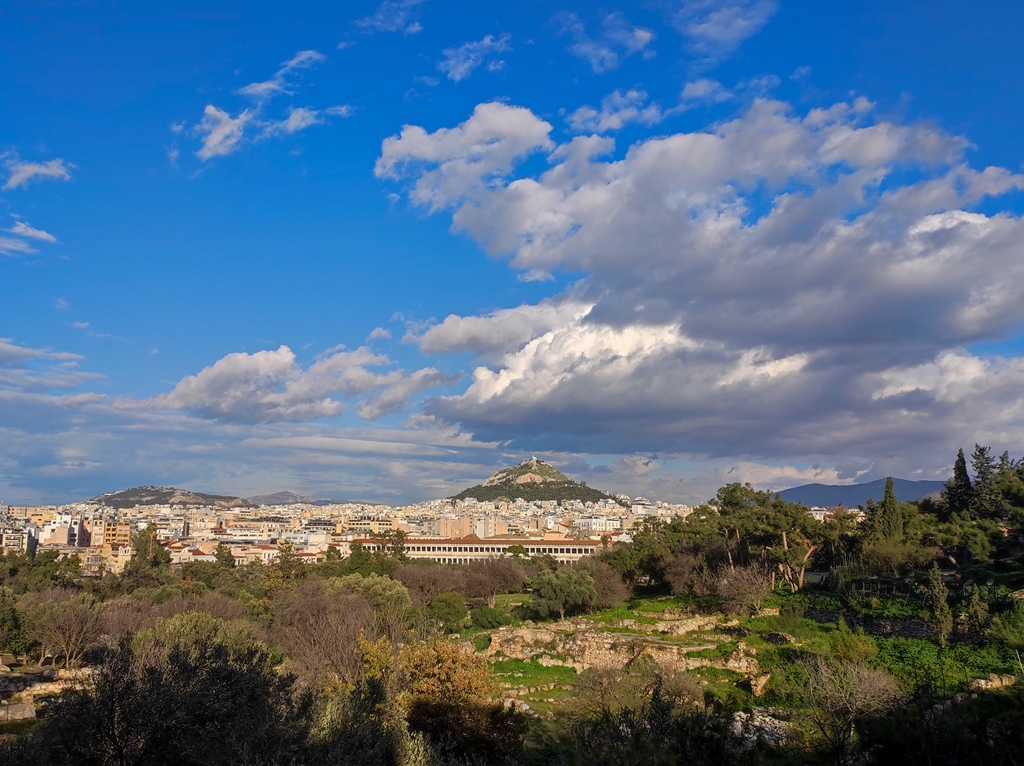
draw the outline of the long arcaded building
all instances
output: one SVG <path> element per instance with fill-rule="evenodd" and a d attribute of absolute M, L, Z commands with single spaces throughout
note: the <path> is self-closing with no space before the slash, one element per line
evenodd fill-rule
<path fill-rule="evenodd" d="M 509 555 L 508 549 L 517 546 L 524 549 L 527 555 L 550 555 L 561 563 L 572 563 L 601 549 L 601 542 L 590 540 L 510 539 L 483 539 L 467 537 L 455 539 L 407 538 L 404 543 L 405 555 L 411 559 L 432 559 L 441 563 L 462 564 Z M 359 540 L 367 551 L 378 551 L 387 544 L 378 539 Z"/>

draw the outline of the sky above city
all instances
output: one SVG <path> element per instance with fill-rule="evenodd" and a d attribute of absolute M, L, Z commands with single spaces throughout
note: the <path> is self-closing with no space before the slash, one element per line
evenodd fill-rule
<path fill-rule="evenodd" d="M 1024 126 L 1023 3 L 766 0 L 657 0 L 613 3 L 392 0 L 365 2 L 25 2 L 0 5 L 0 503 L 67 502 L 130 486 L 165 485 L 247 496 L 286 489 L 315 496 L 398 503 L 447 496 L 533 454 L 597 488 L 677 502 L 699 503 L 732 480 L 776 490 L 809 482 L 848 483 L 883 478 L 946 479 L 958 448 L 981 443 L 1024 456 Z"/>

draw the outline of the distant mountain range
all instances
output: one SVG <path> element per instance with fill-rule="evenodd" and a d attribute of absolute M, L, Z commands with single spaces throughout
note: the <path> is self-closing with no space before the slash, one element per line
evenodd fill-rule
<path fill-rule="evenodd" d="M 255 496 L 248 498 L 249 502 L 257 505 L 278 506 L 305 504 L 320 506 L 335 504 L 362 504 L 375 505 L 379 503 L 367 503 L 344 499 L 313 498 L 288 491 L 283 491 L 271 494 Z"/>
<path fill-rule="evenodd" d="M 606 493 L 589 487 L 585 483 L 573 481 L 549 464 L 534 457 L 518 465 L 497 471 L 482 484 L 468 488 L 453 496 L 453 499 L 473 498 L 485 502 L 503 499 L 543 500 L 595 502 L 605 499 L 615 499 Z"/>
<path fill-rule="evenodd" d="M 240 497 L 199 493 L 172 487 L 163 487 L 143 486 L 118 491 L 97 496 L 91 501 L 110 507 L 122 509 L 150 505 L 186 505 L 209 506 L 223 509 L 253 507 L 253 503 Z"/>
<path fill-rule="evenodd" d="M 880 501 L 884 493 L 885 479 L 881 479 L 867 483 L 846 485 L 808 484 L 784 490 L 778 493 L 785 501 L 801 503 L 810 507 L 831 507 L 839 505 L 849 508 L 865 505 L 869 499 Z M 909 501 L 921 499 L 933 493 L 940 492 L 944 489 L 945 483 L 941 481 L 916 481 L 894 478 L 894 492 L 900 501 Z"/>

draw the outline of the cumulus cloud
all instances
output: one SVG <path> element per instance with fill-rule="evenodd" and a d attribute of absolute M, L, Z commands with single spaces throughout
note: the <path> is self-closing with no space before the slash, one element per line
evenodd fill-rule
<path fill-rule="evenodd" d="M 590 310 L 590 305 L 567 300 L 558 302 L 547 302 L 536 305 L 523 305 L 514 309 L 501 309 L 484 316 L 466 316 L 450 315 L 441 322 L 423 329 L 419 334 L 410 331 L 403 340 L 414 343 L 425 353 L 465 351 L 486 356 L 521 347 L 539 335 L 583 317 Z"/>
<path fill-rule="evenodd" d="M 1011 333 L 1024 321 L 1024 221 L 1010 211 L 992 212 L 993 197 L 1024 188 L 1024 176 L 1001 168 L 972 169 L 964 159 L 967 141 L 926 124 L 900 124 L 878 119 L 865 98 L 799 114 L 783 102 L 758 98 L 734 117 L 704 129 L 639 141 L 615 158 L 612 139 L 589 136 L 554 146 L 548 125 L 523 109 L 514 112 L 529 136 L 488 163 L 481 149 L 508 139 L 506 130 L 468 141 L 464 125 L 431 133 L 411 125 L 383 144 L 378 174 L 405 182 L 412 203 L 452 213 L 453 227 L 519 269 L 581 273 L 583 278 L 555 304 L 496 311 L 481 317 L 451 317 L 408 338 L 430 352 L 473 350 L 487 357 L 462 394 L 433 399 L 426 412 L 485 438 L 553 450 L 741 456 L 759 463 L 827 457 L 845 465 L 870 457 L 896 461 L 910 452 L 943 467 L 957 446 L 991 435 L 1001 444 L 1009 433 L 1024 441 L 1024 400 L 1012 384 L 1019 364 L 972 359 L 965 346 Z M 977 397 L 981 379 L 1001 378 L 1001 405 L 993 408 Z M 549 168 L 523 173 L 521 162 L 537 152 L 546 155 Z M 928 383 L 945 368 L 949 384 Z M 558 304 L 575 310 L 552 314 Z"/>
<path fill-rule="evenodd" d="M 759 32 L 768 22 L 778 9 L 778 0 L 684 0 L 673 13 L 672 22 L 687 42 L 689 49 L 707 63 L 712 64 L 728 57 L 745 41 Z"/>
<path fill-rule="evenodd" d="M 356 26 L 366 32 L 402 32 L 406 34 L 414 34 L 422 31 L 422 26 L 416 18 L 419 7 L 425 0 L 384 0 L 373 15 L 354 21 Z"/>
<path fill-rule="evenodd" d="M 380 393 L 359 404 L 357 413 L 364 419 L 375 420 L 387 414 L 392 414 L 406 409 L 409 399 L 413 396 L 427 389 L 452 385 L 460 379 L 460 375 L 447 375 L 433 368 L 424 368 L 402 378 L 383 389 Z"/>
<path fill-rule="evenodd" d="M 479 104 L 469 119 L 454 128 L 443 128 L 429 134 L 419 126 L 406 125 L 399 136 L 387 138 L 383 143 L 382 152 L 375 165 L 375 174 L 380 178 L 398 178 L 417 167 L 429 166 L 419 176 L 411 196 L 417 203 L 440 207 L 450 203 L 453 198 L 467 194 L 477 187 L 485 187 L 496 177 L 509 171 L 516 159 L 534 151 L 554 146 L 548 137 L 551 126 L 526 109 L 498 103 Z"/>
<path fill-rule="evenodd" d="M 653 125 L 662 121 L 666 115 L 657 104 L 647 104 L 648 96 L 643 90 L 632 89 L 625 92 L 617 90 L 603 99 L 599 110 L 589 106 L 583 106 L 574 111 L 568 118 L 571 129 L 577 132 L 586 132 L 603 133 L 619 130 L 629 123 L 637 123 L 645 125 Z"/>
<path fill-rule="evenodd" d="M 496 55 L 511 50 L 510 35 L 504 34 L 499 37 L 487 35 L 479 41 L 471 41 L 457 47 L 443 49 L 444 58 L 437 66 L 438 70 L 445 73 L 448 79 L 458 82 L 467 78 L 479 67 L 486 63 L 489 70 L 494 71 L 503 67 L 504 62 Z"/>
<path fill-rule="evenodd" d="M 69 180 L 71 176 L 70 171 L 74 166 L 59 158 L 44 162 L 33 162 L 23 161 L 15 156 L 7 158 L 4 163 L 9 175 L 3 187 L 4 190 L 9 190 L 24 186 L 34 179 Z"/>
<path fill-rule="evenodd" d="M 581 18 L 576 13 L 562 13 L 556 19 L 560 25 L 562 34 L 568 35 L 573 41 L 568 50 L 575 56 L 587 62 L 595 73 L 603 73 L 617 69 L 621 64 L 623 59 L 633 54 L 642 53 L 645 58 L 653 57 L 654 51 L 649 47 L 656 36 L 651 30 L 633 25 L 621 14 L 615 13 L 607 15 L 603 18 L 601 32 L 595 37 L 588 34 Z"/>
<path fill-rule="evenodd" d="M 169 392 L 146 401 L 145 406 L 182 410 L 201 417 L 240 423 L 250 423 L 311 420 L 341 414 L 344 405 L 334 397 L 352 398 L 376 392 L 383 403 L 375 409 L 371 406 L 365 411 L 374 413 L 374 417 L 401 408 L 408 396 L 443 382 L 432 369 L 408 375 L 399 369 L 380 372 L 371 369 L 390 365 L 390 360 L 363 347 L 353 350 L 333 349 L 321 355 L 304 370 L 289 347 L 282 346 L 275 350 L 229 354 L 195 375 L 184 378 Z M 418 380 L 419 385 L 410 385 L 406 379 Z M 398 396 L 401 391 L 407 392 L 405 399 Z"/>

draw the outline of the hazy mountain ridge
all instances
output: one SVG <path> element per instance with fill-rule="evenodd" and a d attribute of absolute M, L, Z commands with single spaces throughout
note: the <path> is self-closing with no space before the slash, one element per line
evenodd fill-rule
<path fill-rule="evenodd" d="M 798 502 L 811 507 L 832 507 L 840 504 L 849 509 L 866 504 L 869 499 L 880 501 L 884 493 L 885 478 L 861 484 L 843 485 L 830 485 L 815 483 L 800 486 L 784 490 L 778 493 L 785 501 Z M 918 481 L 893 478 L 894 490 L 898 499 L 902 501 L 918 500 L 943 489 L 945 485 L 943 481 L 925 480 Z"/>
<path fill-rule="evenodd" d="M 127 508 L 150 505 L 184 505 L 209 506 L 227 509 L 249 507 L 254 505 L 251 501 L 235 496 L 200 493 L 178 488 L 169 487 L 141 486 L 98 495 L 90 501 L 114 508 Z"/>

